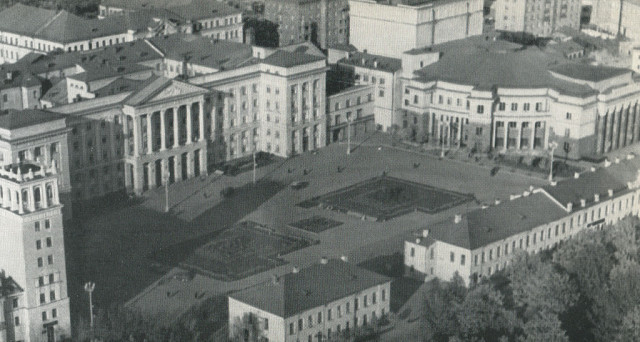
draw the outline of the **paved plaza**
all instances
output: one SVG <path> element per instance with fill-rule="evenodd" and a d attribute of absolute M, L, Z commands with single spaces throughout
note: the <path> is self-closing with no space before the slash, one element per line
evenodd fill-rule
<path fill-rule="evenodd" d="M 491 202 L 497 198 L 508 198 L 511 193 L 520 193 L 532 185 L 543 185 L 542 179 L 507 172 L 491 176 L 488 168 L 380 146 L 375 136 L 346 155 L 344 145 L 332 145 L 321 150 L 317 154 L 309 153 L 259 168 L 257 174 L 258 184 L 252 184 L 252 172 L 245 172 L 234 177 L 215 175 L 190 180 L 170 186 L 170 213 L 164 214 L 164 189 L 156 189 L 146 193 L 139 204 L 98 215 L 82 222 L 79 255 L 87 266 L 77 271 L 79 280 L 72 292 L 76 294 L 79 305 L 83 305 L 85 296 L 80 287 L 81 281 L 92 280 L 98 284 L 94 294 L 97 304 L 128 301 L 131 306 L 156 315 L 159 320 L 169 321 L 210 295 L 247 288 L 270 280 L 273 274 L 289 273 L 294 266 L 303 267 L 316 263 L 323 257 L 336 258 L 344 256 L 357 263 L 379 255 L 388 255 L 402 250 L 404 239 L 415 230 L 478 207 L 480 202 Z M 269 228 L 283 227 L 313 217 L 325 218 L 343 224 L 315 233 L 319 243 L 281 256 L 282 265 L 236 280 L 228 281 L 198 274 L 188 281 L 174 279 L 173 274 L 182 272 L 179 268 L 169 269 L 150 256 L 167 249 L 175 251 L 169 261 L 184 260 L 226 228 L 240 221 L 252 221 Z M 318 207 L 302 208 L 295 204 L 380 176 L 383 172 L 391 177 L 461 194 L 472 194 L 477 199 L 433 214 L 415 211 L 381 222 L 367 221 L 353 215 Z M 228 199 L 221 198 L 220 191 L 229 185 L 236 188 L 236 194 Z M 295 182 L 308 182 L 308 186 L 299 190 L 286 185 Z M 167 299 L 167 292 L 174 294 Z"/>

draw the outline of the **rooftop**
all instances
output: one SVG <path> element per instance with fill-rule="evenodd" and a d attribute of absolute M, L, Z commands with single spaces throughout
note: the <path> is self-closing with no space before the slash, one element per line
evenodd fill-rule
<path fill-rule="evenodd" d="M 15 70 L 9 66 L 0 65 L 0 89 L 5 89 L 19 87 L 31 87 L 35 86 L 42 85 L 44 81 L 27 70 Z"/>
<path fill-rule="evenodd" d="M 187 20 L 197 20 L 237 14 L 241 13 L 242 11 L 226 4 L 222 2 L 201 0 L 103 0 L 102 5 L 118 8 L 133 10 L 166 9 Z"/>
<path fill-rule="evenodd" d="M 230 297 L 260 309 L 285 318 L 313 308 L 319 307 L 369 288 L 389 282 L 389 278 L 340 260 L 330 260 L 325 264 L 316 264 L 301 270 L 297 273 L 290 273 L 283 276 L 275 282 L 251 288 L 231 294 Z"/>
<path fill-rule="evenodd" d="M 622 75 L 627 74 L 632 74 L 630 69 L 605 66 L 596 66 L 587 64 L 569 63 L 565 63 L 549 68 L 549 70 L 568 77 L 575 79 L 587 81 L 598 82 Z"/>
<path fill-rule="evenodd" d="M 0 13 L 0 31 L 10 32 L 24 35 L 64 44 L 104 36 L 126 33 L 127 29 L 123 16 L 116 16 L 102 20 L 82 18 L 63 10 L 58 12 L 24 5 L 19 2 L 13 6 L 1 12 Z"/>
<path fill-rule="evenodd" d="M 348 58 L 344 58 L 337 63 L 360 67 L 371 69 L 375 69 L 390 72 L 396 72 L 402 68 L 402 64 L 400 59 L 392 58 L 376 55 L 371 54 L 363 52 L 352 52 Z"/>
<path fill-rule="evenodd" d="M 7 277 L 3 270 L 0 274 L 0 298 L 12 295 L 16 293 L 22 292 L 23 290 L 12 277 L 8 276 Z"/>
<path fill-rule="evenodd" d="M 594 202 L 594 195 L 597 194 L 604 200 L 608 195 L 608 190 L 612 190 L 616 194 L 627 189 L 627 182 L 622 182 L 617 178 L 613 176 L 608 168 L 600 168 L 592 172 L 584 172 L 580 174 L 579 178 L 567 180 L 559 182 L 554 186 L 550 185 L 545 186 L 542 188 L 554 198 L 564 205 L 571 202 L 574 207 L 580 206 L 581 199 L 585 200 L 587 204 Z"/>
<path fill-rule="evenodd" d="M 320 61 L 326 58 L 297 51 L 291 52 L 283 50 L 278 50 L 263 60 L 263 63 L 279 67 L 289 68 L 292 67 Z"/>
<path fill-rule="evenodd" d="M 588 86 L 563 80 L 555 77 L 549 72 L 550 68 L 566 62 L 564 58 L 543 52 L 538 47 L 520 47 L 516 44 L 500 41 L 486 40 L 480 35 L 472 38 L 435 45 L 432 50 L 441 52 L 440 60 L 415 72 L 416 78 L 425 82 L 440 80 L 460 84 L 471 85 L 480 90 L 490 90 L 496 87 L 525 88 L 552 88 L 564 94 L 582 97 L 596 94 L 595 90 Z"/>
<path fill-rule="evenodd" d="M 42 110 L 32 109 L 16 110 L 14 109 L 0 110 L 0 129 L 11 130 L 49 122 L 64 119 L 62 115 Z"/>
<path fill-rule="evenodd" d="M 129 63 L 102 64 L 100 63 L 92 62 L 83 64 L 82 67 L 85 71 L 77 74 L 68 76 L 68 78 L 85 82 L 89 82 L 126 75 L 133 74 L 138 72 L 149 71 L 153 70 L 153 68 L 139 64 Z"/>

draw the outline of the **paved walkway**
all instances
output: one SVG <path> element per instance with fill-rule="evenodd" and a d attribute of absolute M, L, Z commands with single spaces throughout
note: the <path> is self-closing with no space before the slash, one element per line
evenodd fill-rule
<path fill-rule="evenodd" d="M 363 221 L 353 216 L 317 208 L 305 209 L 295 206 L 300 202 L 309 198 L 345 187 L 388 171 L 389 175 L 454 191 L 474 194 L 479 202 L 489 202 L 496 198 L 508 198 L 509 194 L 524 191 L 530 185 L 541 185 L 545 181 L 517 174 L 501 173 L 492 178 L 485 168 L 472 164 L 467 164 L 385 147 L 378 149 L 375 141 L 367 141 L 347 156 L 342 145 L 332 145 L 323 149 L 317 154 L 308 153 L 259 169 L 259 178 L 270 179 L 288 184 L 294 181 L 309 181 L 309 187 L 299 190 L 285 188 L 243 218 L 273 227 L 281 226 L 316 215 L 343 222 L 341 226 L 323 232 L 318 235 L 320 243 L 281 257 L 290 263 L 237 281 L 226 282 L 198 275 L 193 280 L 185 282 L 173 279 L 173 275 L 182 271 L 175 269 L 128 302 L 131 306 L 160 315 L 160 319 L 170 321 L 189 308 L 213 294 L 234 291 L 270 281 L 274 274 L 281 275 L 290 272 L 293 266 L 303 267 L 316 263 L 323 257 L 336 258 L 346 254 L 351 262 L 358 263 L 378 255 L 391 254 L 403 249 L 403 241 L 415 231 L 437 222 L 478 207 L 477 203 L 472 202 L 431 216 L 417 211 L 385 222 Z M 210 177 L 175 184 L 171 189 L 172 211 L 181 220 L 190 221 L 221 201 L 218 194 L 224 186 L 239 186 L 251 182 L 251 171 L 234 177 Z M 145 195 L 146 200 L 145 207 L 161 211 L 164 195 L 162 189 L 157 189 Z M 341 172 L 337 172 L 338 165 L 345 169 Z M 304 169 L 308 170 L 308 176 L 303 173 Z"/>

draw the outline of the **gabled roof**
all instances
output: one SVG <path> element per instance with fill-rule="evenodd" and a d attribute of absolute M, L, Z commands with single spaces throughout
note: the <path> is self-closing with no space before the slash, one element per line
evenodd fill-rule
<path fill-rule="evenodd" d="M 42 85 L 44 81 L 27 70 L 15 70 L 10 66 L 0 65 L 0 89 L 5 89 L 19 87 L 24 87 L 26 88 L 35 86 Z"/>
<path fill-rule="evenodd" d="M 326 55 L 317 47 L 311 42 L 306 41 L 301 43 L 284 46 L 278 49 L 290 52 L 299 53 L 303 53 L 319 57 L 326 58 Z"/>
<path fill-rule="evenodd" d="M 543 189 L 562 204 L 566 206 L 567 203 L 571 203 L 575 207 L 580 206 L 580 200 L 584 199 L 587 204 L 594 202 L 594 195 L 598 194 L 603 201 L 608 195 L 608 189 L 613 190 L 614 194 L 627 190 L 627 184 L 622 182 L 612 175 L 607 168 L 600 168 L 593 172 L 584 172 L 580 174 L 579 178 L 574 178 L 559 182 L 555 186 L 549 185 L 544 186 Z"/>
<path fill-rule="evenodd" d="M 264 59 L 263 63 L 279 67 L 289 68 L 292 67 L 320 61 L 326 59 L 323 57 L 317 56 L 297 51 L 293 52 L 282 50 L 278 50 Z"/>
<path fill-rule="evenodd" d="M 7 130 L 17 129 L 58 120 L 66 118 L 62 115 L 46 111 L 34 109 L 27 109 L 21 110 L 9 109 L 0 111 L 0 128 Z"/>
<path fill-rule="evenodd" d="M 283 276 L 275 283 L 270 283 L 231 294 L 230 297 L 252 306 L 284 318 L 290 317 L 304 311 L 324 305 L 378 285 L 390 282 L 389 278 L 340 260 L 330 260 L 325 264 L 317 264 L 301 270 L 297 273 L 290 273 Z"/>
<path fill-rule="evenodd" d="M 237 14 L 241 13 L 242 11 L 226 4 L 222 2 L 202 0 L 103 0 L 101 5 L 129 10 L 139 10 L 162 9 L 168 10 L 178 15 L 187 20 L 197 20 Z"/>
<path fill-rule="evenodd" d="M 85 71 L 77 74 L 68 76 L 68 78 L 85 82 L 89 82 L 133 74 L 140 72 L 153 70 L 153 68 L 139 64 L 125 63 L 104 64 L 94 63 L 86 63 L 81 66 Z M 93 88 L 88 90 L 93 91 Z"/>

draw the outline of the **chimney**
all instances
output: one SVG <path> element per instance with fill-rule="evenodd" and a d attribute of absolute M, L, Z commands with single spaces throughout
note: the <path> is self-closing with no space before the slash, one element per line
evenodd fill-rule
<path fill-rule="evenodd" d="M 488 207 L 488 205 L 484 204 L 482 204 L 481 207 L 481 209 L 487 209 Z"/>
<path fill-rule="evenodd" d="M 494 202 L 495 205 L 499 205 L 501 203 L 500 199 L 496 198 Z"/>
<path fill-rule="evenodd" d="M 529 188 L 529 192 L 533 192 L 535 188 L 533 185 L 530 185 Z"/>
<path fill-rule="evenodd" d="M 374 60 L 374 68 L 378 68 L 378 61 L 376 60 Z"/>
<path fill-rule="evenodd" d="M 556 186 L 557 185 L 557 181 L 553 180 L 550 182 L 551 187 L 552 186 Z"/>
<path fill-rule="evenodd" d="M 595 172 L 596 170 L 596 168 L 592 166 L 590 169 L 591 172 Z"/>
<path fill-rule="evenodd" d="M 595 193 L 597 194 L 594 194 L 594 200 L 595 202 L 599 202 L 600 198 L 599 194 Z"/>
<path fill-rule="evenodd" d="M 423 238 L 427 238 L 429 233 L 429 230 L 428 229 L 424 229 L 422 232 L 422 234 Z"/>
<path fill-rule="evenodd" d="M 619 164 L 620 162 L 620 158 L 618 157 L 617 156 L 614 160 L 615 164 Z"/>
<path fill-rule="evenodd" d="M 582 208 L 583 206 L 583 209 L 586 205 L 586 199 L 580 199 L 580 202 Z"/>
<path fill-rule="evenodd" d="M 420 238 L 417 238 L 415 241 L 416 244 L 420 244 L 421 240 Z"/>
<path fill-rule="evenodd" d="M 292 273 L 296 274 L 299 273 L 299 268 L 296 266 L 294 266 L 292 270 Z"/>
<path fill-rule="evenodd" d="M 523 193 L 523 197 L 526 197 L 530 195 L 532 193 L 528 191 L 524 191 Z"/>
<path fill-rule="evenodd" d="M 320 261 L 321 264 L 326 265 L 328 262 L 328 258 L 326 257 L 322 257 Z"/>
<path fill-rule="evenodd" d="M 578 179 L 580 177 L 580 173 L 576 172 L 574 174 L 574 179 Z"/>
<path fill-rule="evenodd" d="M 566 204 L 567 208 L 567 211 L 570 212 L 571 212 L 573 208 L 573 204 L 570 202 Z"/>
<path fill-rule="evenodd" d="M 454 217 L 454 223 L 456 223 L 456 224 L 461 222 L 462 218 L 462 216 L 460 214 L 456 214 Z"/>
<path fill-rule="evenodd" d="M 613 197 L 613 190 L 612 189 L 608 189 L 608 195 L 609 197 Z"/>
<path fill-rule="evenodd" d="M 611 163 L 608 159 L 604 161 L 604 167 L 606 168 L 610 166 L 611 164 Z"/>
<path fill-rule="evenodd" d="M 520 196 L 515 194 L 510 194 L 510 201 L 514 201 L 513 200 L 518 198 Z"/>
<path fill-rule="evenodd" d="M 348 256 L 346 255 L 342 255 L 340 259 L 344 262 L 348 262 Z"/>
<path fill-rule="evenodd" d="M 635 157 L 635 155 L 631 153 L 629 153 L 628 155 L 627 153 L 626 159 L 629 160 L 634 159 Z"/>
<path fill-rule="evenodd" d="M 10 71 L 8 71 L 6 75 L 6 79 L 8 80 L 12 80 L 13 78 L 13 73 Z"/>

